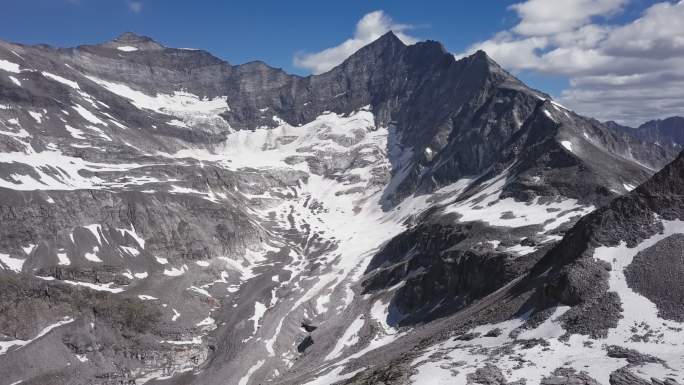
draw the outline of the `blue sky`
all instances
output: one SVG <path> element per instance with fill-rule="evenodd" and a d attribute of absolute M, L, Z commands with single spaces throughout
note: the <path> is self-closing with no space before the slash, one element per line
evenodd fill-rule
<path fill-rule="evenodd" d="M 106 41 L 125 31 L 147 35 L 167 46 L 201 48 L 234 64 L 255 60 L 261 60 L 292 73 L 307 74 L 314 68 L 294 64 L 294 56 L 321 51 L 336 46 L 354 36 L 357 22 L 370 12 L 380 10 L 395 25 L 400 25 L 406 35 L 417 40 L 429 39 L 441 41 L 448 50 L 458 55 L 482 47 L 505 67 L 533 86 L 575 104 L 576 80 L 588 76 L 621 75 L 605 69 L 600 73 L 594 73 L 583 66 L 602 46 L 585 47 L 588 26 L 600 28 L 604 40 L 610 39 L 610 31 L 627 25 L 644 15 L 645 11 L 660 4 L 681 5 L 673 1 L 619 0 L 529 0 L 507 1 L 355 1 L 335 2 L 313 1 L 272 1 L 268 2 L 144 0 L 5 0 L 3 6 L 4 19 L 0 26 L 0 39 L 30 44 L 43 43 L 64 47 Z M 578 48 L 567 44 L 582 44 L 581 52 L 567 59 L 559 58 L 561 53 Z M 582 43 L 559 41 L 569 33 L 583 36 Z M 550 31 L 536 27 L 549 24 L 561 26 Z M 669 113 L 671 109 L 666 111 L 643 111 L 644 115 Z"/>
<path fill-rule="evenodd" d="M 4 14 L 15 15 L 0 22 L 0 39 L 30 44 L 43 43 L 65 47 L 108 40 L 127 30 L 150 36 L 168 46 L 202 48 L 234 64 L 255 60 L 261 60 L 292 73 L 305 74 L 309 71 L 293 66 L 293 55 L 300 51 L 317 51 L 338 43 L 351 35 L 357 22 L 363 15 L 376 10 L 382 10 L 397 22 L 413 25 L 412 34 L 422 39 L 440 40 L 451 52 L 460 52 L 474 42 L 487 39 L 497 30 L 509 27 L 515 23 L 515 14 L 506 8 L 514 1 L 441 1 L 435 2 L 361 1 L 327 2 L 306 0 L 302 1 L 236 2 L 215 0 L 197 1 L 142 0 L 140 11 L 131 10 L 131 1 L 119 0 L 11 0 L 4 7 Z M 539 76 L 531 80 L 547 90 L 555 88 L 553 79 Z M 30 19 L 31 27 L 26 27 Z"/>
<path fill-rule="evenodd" d="M 3 5 L 3 13 L 14 16 L 0 22 L 0 35 L 2 39 L 30 43 L 47 43 L 59 46 L 71 46 L 108 40 L 126 30 L 148 35 L 169 46 L 203 48 L 235 64 L 258 59 L 291 71 L 303 72 L 292 66 L 292 55 L 299 50 L 316 51 L 338 43 L 352 34 L 356 23 L 364 14 L 377 10 L 383 10 L 398 22 L 412 24 L 416 36 L 442 41 L 450 50 L 459 51 L 476 41 L 486 39 L 496 30 L 512 24 L 515 14 L 506 10 L 506 2 L 495 2 L 449 1 L 429 3 L 386 1 L 350 1 L 340 2 L 304 1 L 237 2 L 216 0 L 196 1 L 142 0 L 139 12 L 130 11 L 128 0 L 9 0 L 9 4 Z"/>

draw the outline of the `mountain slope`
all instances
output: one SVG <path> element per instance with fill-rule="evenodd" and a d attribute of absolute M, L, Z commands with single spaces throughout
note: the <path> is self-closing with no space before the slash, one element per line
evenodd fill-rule
<path fill-rule="evenodd" d="M 684 153 L 677 159 L 635 190 L 581 219 L 558 244 L 547 252 L 525 277 L 507 286 L 466 310 L 469 320 L 457 313 L 448 320 L 451 333 L 439 335 L 424 333 L 424 341 L 430 341 L 420 354 L 411 353 L 393 362 L 412 374 L 412 382 L 437 384 L 458 382 L 489 383 L 509 383 L 522 379 L 532 383 L 568 383 L 653 384 L 682 382 L 680 289 L 681 259 L 680 240 L 682 231 L 682 178 L 684 174 Z M 360 376 L 351 383 L 363 383 Z"/>
<path fill-rule="evenodd" d="M 445 320 L 473 315 L 552 257 L 542 257 L 580 217 L 640 184 L 668 161 L 671 153 L 656 144 L 625 138 L 599 123 L 568 110 L 511 76 L 482 52 L 457 60 L 435 41 L 407 46 L 389 32 L 325 74 L 302 78 L 257 62 L 233 66 L 203 51 L 167 48 L 149 38 L 127 33 L 107 43 L 67 48 L 0 43 L 0 286 L 0 374 L 11 383 L 169 383 L 226 384 L 333 382 L 369 372 L 396 357 L 385 349 L 398 346 L 397 355 L 422 346 L 421 340 L 451 330 Z M 499 322 L 514 314 L 524 295 L 495 313 Z M 20 365 L 34 355 L 44 358 L 30 366 Z"/>

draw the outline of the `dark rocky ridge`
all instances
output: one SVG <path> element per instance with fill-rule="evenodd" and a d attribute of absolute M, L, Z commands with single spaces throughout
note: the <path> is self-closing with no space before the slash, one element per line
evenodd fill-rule
<path fill-rule="evenodd" d="M 662 318 L 675 320 L 680 322 L 684 322 L 684 310 L 681 305 L 684 301 L 684 289 L 681 285 L 684 268 L 684 263 L 682 250 L 684 250 L 684 237 L 680 234 L 674 234 L 664 239 L 647 249 L 642 251 L 635 256 L 633 261 L 625 271 L 625 276 L 629 286 L 655 303 L 659 310 L 659 314 Z"/>
<path fill-rule="evenodd" d="M 590 334 L 592 329 L 588 322 L 596 305 L 605 301 L 608 287 L 607 282 L 608 268 L 604 262 L 596 260 L 592 257 L 594 248 L 602 245 L 615 246 L 621 241 L 625 241 L 628 247 L 633 247 L 639 242 L 661 231 L 663 226 L 658 218 L 671 220 L 684 218 L 684 152 L 675 160 L 633 191 L 619 198 L 581 219 L 554 248 L 549 251 L 530 272 L 532 276 L 541 274 L 546 281 L 539 294 L 553 302 L 558 301 L 565 304 L 578 307 L 574 315 L 583 318 L 580 322 Z M 610 305 L 599 307 L 604 311 L 611 309 L 609 315 L 604 314 L 597 317 L 602 323 L 611 318 L 615 319 L 619 312 L 619 306 Z M 647 274 L 633 274 L 630 284 L 636 287 L 649 287 Z M 663 296 L 662 290 L 655 290 L 660 294 L 650 297 L 655 303 L 670 302 L 669 294 Z M 605 330 L 605 325 L 601 326 L 597 324 L 595 330 Z"/>
<path fill-rule="evenodd" d="M 641 140 L 660 143 L 664 147 L 671 147 L 677 149 L 681 149 L 684 144 L 684 117 L 677 116 L 673 116 L 663 119 L 651 120 L 640 125 L 637 128 L 621 125 L 613 121 L 605 122 L 606 126 L 617 131 L 619 130 L 627 132 L 637 138 Z"/>
<path fill-rule="evenodd" d="M 674 220 L 684 218 L 684 152 L 671 163 L 638 188 L 579 220 L 556 246 L 546 252 L 526 274 L 495 292 L 487 295 L 441 320 L 432 321 L 432 325 L 440 323 L 450 334 L 443 330 L 426 332 L 425 340 L 444 340 L 449 336 L 470 341 L 481 336 L 466 331 L 479 324 L 495 323 L 506 317 L 514 318 L 529 311 L 535 312 L 527 322 L 539 325 L 539 320 L 548 318 L 548 310 L 560 304 L 572 306 L 560 319 L 567 334 L 586 334 L 600 343 L 610 329 L 615 327 L 623 312 L 618 293 L 608 291 L 608 265 L 593 258 L 594 248 L 601 246 L 615 246 L 622 240 L 630 247 L 662 231 L 661 219 Z M 638 254 L 625 272 L 629 285 L 657 304 L 661 316 L 678 317 L 672 311 L 682 282 L 676 279 L 682 267 L 679 234 L 665 239 Z M 636 374 L 643 363 L 662 363 L 661 358 L 631 349 L 613 345 L 605 347 L 606 356 L 625 360 L 624 366 L 612 372 L 609 379 L 609 384 L 678 384 L 677 379 L 666 377 L 646 379 Z M 345 383 L 350 384 L 372 383 L 373 379 L 396 378 L 399 385 L 411 383 L 400 376 L 417 356 L 410 354 L 395 357 L 384 366 L 364 371 Z M 542 380 L 541 384 L 595 384 L 600 383 L 578 369 L 567 367 L 567 363 Z M 507 383 L 506 376 L 501 377 L 496 370 L 481 369 L 471 378 L 478 379 L 484 374 L 495 383 Z M 488 362 L 500 362 L 501 358 L 495 355 Z M 431 330 L 429 322 L 422 330 Z M 435 342 L 423 342 L 425 346 Z"/>
<path fill-rule="evenodd" d="M 391 287 L 404 282 L 393 297 L 392 307 L 396 313 L 394 321 L 403 326 L 431 320 L 455 312 L 498 289 L 526 272 L 543 255 L 540 251 L 519 258 L 510 253 L 500 251 L 488 244 L 481 244 L 481 238 L 498 239 L 503 238 L 501 233 L 508 232 L 512 239 L 527 236 L 529 229 L 499 229 L 490 227 L 478 222 L 461 224 L 454 223 L 443 218 L 439 221 L 428 220 L 408 230 L 386 243 L 370 262 L 364 283 L 364 291 L 369 293 L 374 291 Z"/>

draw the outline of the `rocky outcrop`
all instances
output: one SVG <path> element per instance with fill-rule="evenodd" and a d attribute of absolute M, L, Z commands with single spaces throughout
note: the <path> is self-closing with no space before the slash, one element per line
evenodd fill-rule
<path fill-rule="evenodd" d="M 684 237 L 680 234 L 675 234 L 660 241 L 649 248 L 638 253 L 631 264 L 625 269 L 625 275 L 628 285 L 657 305 L 660 317 L 683 322 L 684 316 L 680 305 L 684 299 L 684 287 L 680 284 L 684 266 L 681 250 L 684 245 Z"/>

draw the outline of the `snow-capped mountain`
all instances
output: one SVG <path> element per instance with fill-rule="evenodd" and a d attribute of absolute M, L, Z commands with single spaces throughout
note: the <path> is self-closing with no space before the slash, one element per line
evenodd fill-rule
<path fill-rule="evenodd" d="M 624 227 L 647 233 L 641 210 L 613 210 L 623 217 L 607 228 L 619 238 L 604 243 L 602 225 L 587 226 L 617 204 L 667 190 L 649 188 L 665 171 L 623 198 L 676 156 L 672 147 L 628 135 L 571 111 L 511 76 L 481 51 L 458 61 L 438 43 L 429 41 L 406 46 L 391 31 L 324 74 L 301 78 L 256 62 L 233 66 L 204 51 L 168 48 L 149 38 L 127 33 L 107 43 L 65 49 L 0 42 L 0 361 L 0 383 L 17 384 L 247 384 L 418 383 L 505 383 L 525 379 L 532 384 L 553 376 L 586 377 L 605 384 L 613 376 L 644 376 L 633 371 L 635 353 L 644 343 L 639 369 L 662 380 L 684 364 L 668 355 L 659 358 L 652 341 L 619 342 L 629 328 L 616 319 L 633 319 L 644 298 L 667 309 L 643 319 L 653 329 L 660 320 L 676 338 L 676 298 L 664 296 L 662 284 L 629 291 L 614 273 L 624 269 L 629 284 L 659 272 L 612 256 L 640 243 L 627 237 L 627 246 L 617 246 Z M 676 201 L 663 196 L 659 214 L 676 233 Z M 587 254 L 589 238 L 605 246 L 595 258 L 615 265 L 613 272 Z M 600 371 L 574 356 L 609 357 Z M 554 360 L 539 366 L 539 352 L 552 352 Z M 676 343 L 667 346 L 673 356 L 682 351 Z"/>

